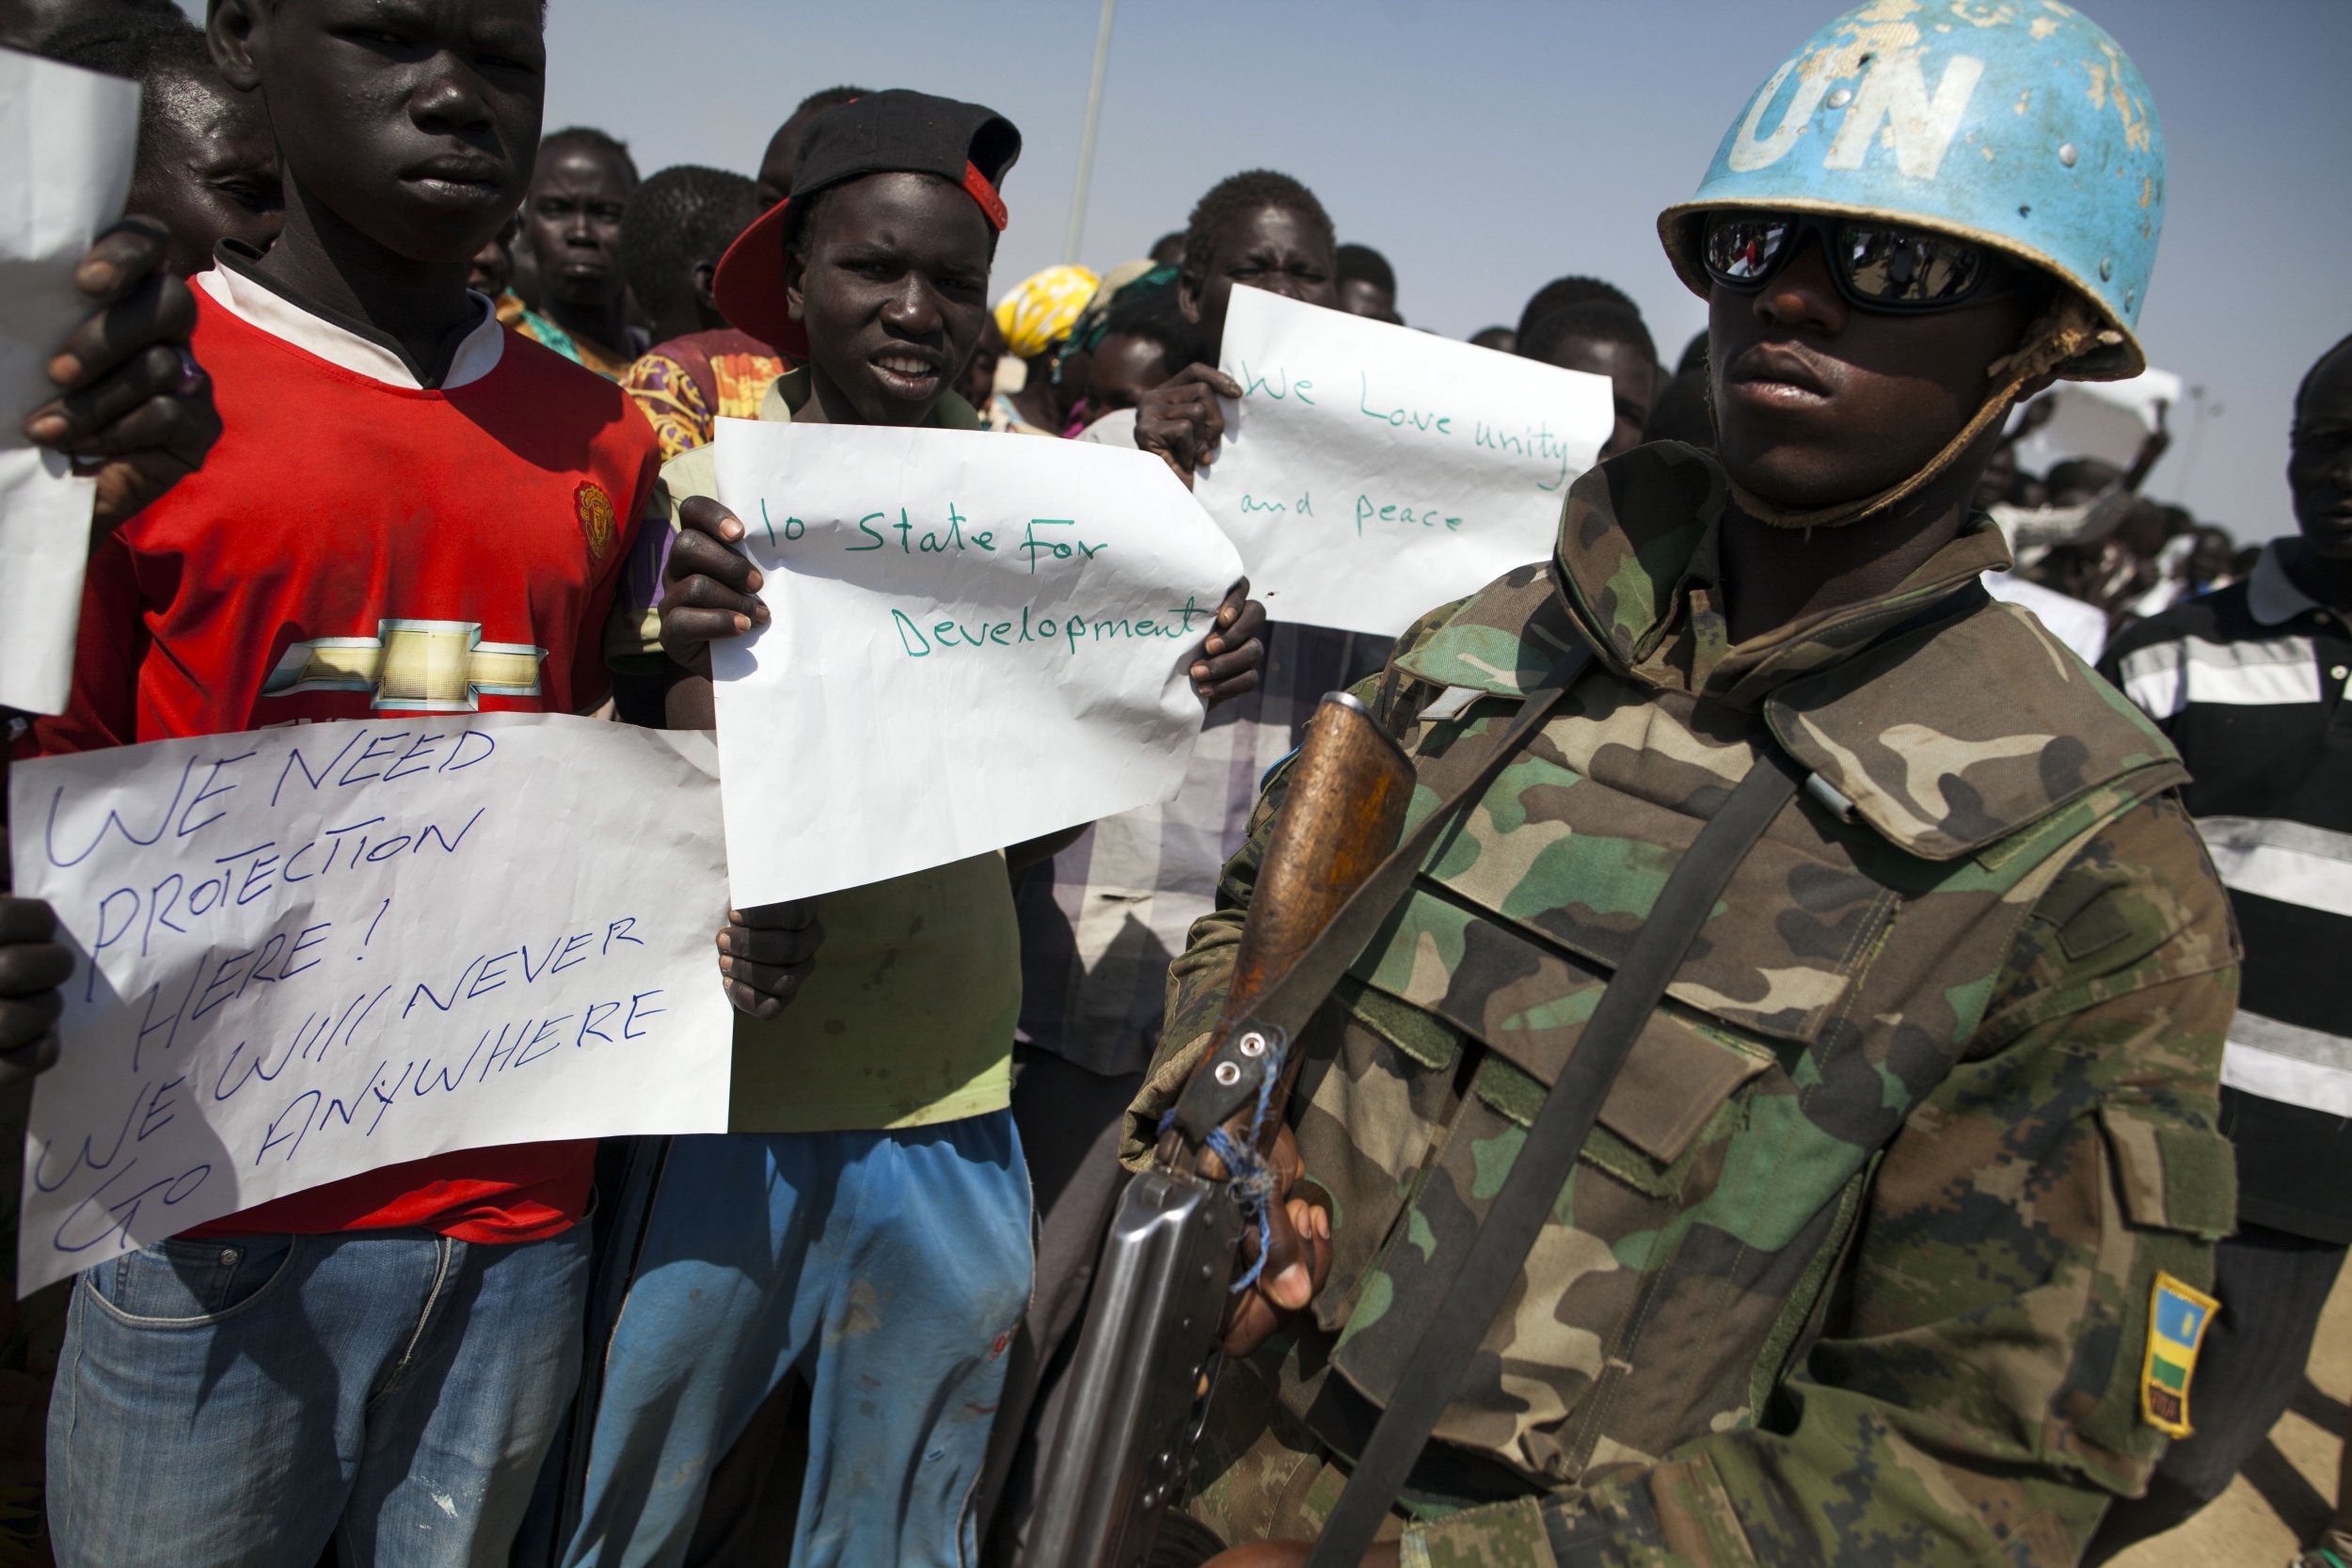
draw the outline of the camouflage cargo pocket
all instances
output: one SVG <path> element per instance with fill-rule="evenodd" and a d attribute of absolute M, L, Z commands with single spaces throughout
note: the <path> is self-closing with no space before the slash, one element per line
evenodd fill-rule
<path fill-rule="evenodd" d="M 2164 1449 L 2160 1417 L 2194 1428 L 2197 1418 L 2195 1371 L 2198 1335 L 2163 1334 L 2153 1322 L 2158 1274 L 2198 1294 L 2213 1290 L 2213 1244 L 2235 1227 L 2235 1153 L 2226 1138 L 2190 1123 L 2175 1110 L 2131 1100 L 2108 1100 L 2096 1112 L 2109 1202 L 2102 1219 L 2098 1263 L 2075 1336 L 2076 1349 L 2054 1408 L 2066 1453 L 2106 1486 L 2122 1495 L 2137 1495 Z M 2233 1306 L 2225 1296 L 2218 1308 L 2225 1315 Z"/>
<path fill-rule="evenodd" d="M 1321 1328 L 1336 1334 L 1353 1311 L 1364 1279 L 1406 1209 L 1443 1131 L 1457 1112 L 1460 1037 L 1442 1022 L 1344 980 L 1304 1040 L 1309 1057 L 1295 1097 L 1295 1132 L 1307 1171 L 1331 1199 L 1333 1268 L 1313 1306 Z"/>
<path fill-rule="evenodd" d="M 1572 1177 L 1442 1423 L 1438 1436 L 1552 1480 L 1571 1479 L 1591 1454 L 1596 1435 L 1576 1417 L 1630 1336 L 1630 1321 L 1685 1230 L 1681 1220 L 1720 1173 L 1722 1148 L 1741 1118 L 1741 1090 L 1768 1074 L 1784 1081 L 1769 1050 L 1668 1008 L 1646 1022 Z M 1380 1217 L 1376 1245 L 1359 1231 L 1347 1254 L 1349 1290 L 1343 1301 L 1325 1298 L 1326 1327 L 1342 1333 L 1331 1365 L 1375 1404 L 1384 1404 L 1514 1163 L 1566 1052 L 1547 1053 L 1542 1044 L 1574 1045 L 1559 1032 L 1519 1031 L 1503 1041 L 1462 1041 L 1463 1059 L 1448 1062 L 1450 1082 L 1468 1067 L 1467 1087 L 1417 1159 L 1416 1178 Z M 1599 977 L 1573 975 L 1549 954 L 1549 984 L 1569 1001 Z M 1374 992 L 1352 1023 L 1401 1004 Z"/>

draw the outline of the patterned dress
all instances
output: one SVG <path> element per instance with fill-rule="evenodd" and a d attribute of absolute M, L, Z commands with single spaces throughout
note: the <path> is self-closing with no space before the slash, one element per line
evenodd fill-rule
<path fill-rule="evenodd" d="M 638 358 L 621 378 L 621 384 L 655 426 L 663 462 L 711 441 L 717 417 L 756 419 L 762 398 L 773 381 L 790 368 L 789 362 L 765 344 L 739 330 L 726 328 L 688 335 L 663 342 Z"/>

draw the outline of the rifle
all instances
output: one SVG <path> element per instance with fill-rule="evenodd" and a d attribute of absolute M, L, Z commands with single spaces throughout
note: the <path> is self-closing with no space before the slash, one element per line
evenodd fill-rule
<path fill-rule="evenodd" d="M 1298 1065 L 1287 1031 L 1260 1015 L 1294 965 L 1396 845 L 1416 781 L 1410 762 L 1356 698 L 1327 694 L 1311 721 L 1268 841 L 1212 1046 L 1183 1089 L 1156 1148 L 1154 1168 L 1129 1180 L 1103 1249 L 1088 1315 L 1072 1369 L 1066 1414 L 1043 1468 L 1025 1568 L 1144 1568 L 1169 1506 L 1181 1490 L 1189 1450 L 1200 1433 L 1221 1358 L 1217 1344 L 1248 1222 L 1248 1200 L 1217 1151 L 1262 1156 L 1274 1138 Z"/>

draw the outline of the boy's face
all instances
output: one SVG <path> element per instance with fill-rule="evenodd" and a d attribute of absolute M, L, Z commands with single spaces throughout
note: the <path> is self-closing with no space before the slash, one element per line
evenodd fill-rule
<path fill-rule="evenodd" d="M 2338 350 L 2312 378 L 2298 409 L 2292 432 L 2288 475 L 2296 516 L 2307 548 L 2314 555 L 2352 562 L 2352 349 Z"/>
<path fill-rule="evenodd" d="M 1166 348 L 1155 340 L 1123 333 L 1109 333 L 1103 340 L 1095 355 L 1089 391 L 1089 411 L 1097 418 L 1107 412 L 1137 406 L 1142 394 L 1168 380 L 1171 374 Z"/>
<path fill-rule="evenodd" d="M 801 148 L 808 129 L 823 108 L 798 109 L 775 133 L 765 150 L 756 175 L 755 196 L 763 214 L 789 197 Z"/>
<path fill-rule="evenodd" d="M 2199 582 L 2210 582 L 2228 575 L 2234 547 L 2231 535 L 2217 529 L 2199 529 L 2187 562 L 2190 578 Z"/>
<path fill-rule="evenodd" d="M 1973 305 L 1907 315 L 1863 311 L 1849 304 L 1836 288 L 1818 241 L 1809 240 L 1761 289 L 1751 293 L 1717 287 L 1710 296 L 1710 359 L 1720 457 L 1733 479 L 1771 502 L 1793 509 L 1822 508 L 1873 495 L 1917 473 L 1973 418 L 1991 388 L 1987 366 L 2017 348 L 2034 304 L 2029 291 L 2010 292 Z"/>
<path fill-rule="evenodd" d="M 183 277 L 210 267 L 215 244 L 230 239 L 264 251 L 277 237 L 283 216 L 283 196 L 276 150 L 266 114 L 258 99 L 233 91 L 213 71 L 186 71 L 174 69 L 159 73 L 148 86 L 149 100 L 128 210 L 162 220 L 172 233 L 167 267 Z"/>
<path fill-rule="evenodd" d="M 1401 324 L 1392 293 L 1374 281 L 1359 277 L 1349 277 L 1339 282 L 1337 290 L 1339 308 L 1349 314 L 1392 324 Z"/>
<path fill-rule="evenodd" d="M 524 215 L 524 235 L 537 261 L 542 285 L 550 299 L 565 304 L 595 307 L 617 306 L 626 285 L 619 264 L 620 231 L 633 181 L 626 165 L 610 149 L 568 141 L 543 150 L 532 173 Z"/>
<path fill-rule="evenodd" d="M 787 287 L 792 313 L 807 329 L 812 365 L 845 399 L 862 423 L 902 426 L 924 424 L 975 350 L 988 317 L 986 298 L 991 255 L 989 225 L 974 199 L 959 187 L 927 174 L 891 173 L 866 176 L 825 191 L 799 257 L 787 257 Z"/>
<path fill-rule="evenodd" d="M 993 392 L 993 377 L 1007 344 L 992 315 L 984 319 L 981 337 L 964 369 L 955 381 L 955 391 L 977 409 L 984 406 Z"/>
<path fill-rule="evenodd" d="M 511 283 L 514 271 L 513 241 L 519 229 L 519 217 L 504 226 L 476 252 L 469 264 L 469 288 L 495 299 L 503 293 Z"/>
<path fill-rule="evenodd" d="M 1610 459 L 1642 443 L 1657 389 L 1654 362 L 1636 345 L 1572 336 L 1560 341 L 1546 357 L 1550 364 L 1609 378 L 1612 385 L 1614 418 L 1611 435 L 1597 455 L 1602 460 Z"/>
<path fill-rule="evenodd" d="M 348 227 L 395 254 L 418 261 L 464 263 L 496 232 L 522 199 L 540 126 L 546 61 L 539 0 L 218 0 L 209 28 L 215 58 L 233 87 L 259 90 L 267 107 L 286 177 Z"/>
<path fill-rule="evenodd" d="M 1198 278 L 1186 274 L 1179 278 L 1179 303 L 1187 318 L 1201 325 L 1212 362 L 1221 348 L 1223 328 L 1233 285 L 1239 282 L 1326 309 L 1339 308 L 1333 246 L 1306 216 L 1284 207 L 1266 207 L 1235 215 L 1218 232 L 1205 274 Z"/>

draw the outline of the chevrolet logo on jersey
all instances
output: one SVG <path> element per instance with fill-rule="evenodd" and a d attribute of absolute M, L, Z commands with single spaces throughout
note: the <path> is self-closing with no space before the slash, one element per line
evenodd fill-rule
<path fill-rule="evenodd" d="M 371 691 L 376 711 L 475 712 L 480 695 L 535 696 L 540 694 L 539 669 L 548 650 L 529 644 L 482 641 L 480 623 L 384 618 L 375 637 L 322 638 L 294 643 L 286 650 L 263 684 L 262 696 L 282 696 L 307 691 Z"/>

